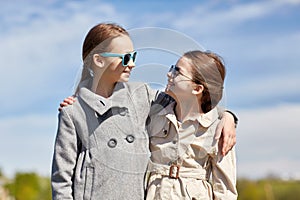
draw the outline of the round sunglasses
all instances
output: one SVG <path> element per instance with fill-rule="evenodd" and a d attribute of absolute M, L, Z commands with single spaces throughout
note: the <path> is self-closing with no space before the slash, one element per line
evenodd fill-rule
<path fill-rule="evenodd" d="M 128 66 L 129 63 L 132 58 L 133 62 L 135 62 L 137 53 L 135 50 L 134 52 L 122 54 L 108 52 L 100 53 L 101 56 L 106 57 L 118 57 L 122 59 L 122 64 L 124 67 Z"/>

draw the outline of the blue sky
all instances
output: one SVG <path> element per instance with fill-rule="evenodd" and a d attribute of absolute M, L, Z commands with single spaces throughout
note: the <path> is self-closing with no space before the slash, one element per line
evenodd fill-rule
<path fill-rule="evenodd" d="M 296 121 L 300 112 L 300 65 L 298 60 L 300 56 L 300 0 L 240 1 L 235 0 L 223 1 L 192 1 L 188 3 L 181 1 L 153 1 L 149 3 L 145 1 L 96 1 L 91 0 L 81 1 L 62 1 L 58 0 L 38 1 L 0 1 L 0 75 L 1 93 L 0 106 L 0 167 L 5 174 L 10 175 L 17 171 L 36 171 L 44 175 L 50 175 L 51 160 L 57 124 L 57 109 L 60 101 L 71 94 L 81 67 L 81 49 L 83 40 L 88 30 L 97 23 L 105 21 L 117 22 L 129 30 L 140 28 L 155 27 L 174 31 L 193 40 L 206 49 L 214 51 L 223 57 L 227 68 L 227 76 L 225 88 L 225 106 L 236 113 L 241 120 L 237 130 L 237 139 L 238 177 L 258 178 L 271 174 L 286 177 L 300 177 L 300 156 L 298 152 L 300 123 Z M 132 80 L 152 81 L 164 85 L 167 66 L 176 62 L 177 57 L 160 54 L 162 56 L 144 54 L 138 56 L 137 66 L 132 75 Z M 152 68 L 152 74 L 143 72 L 151 63 L 163 67 Z"/>

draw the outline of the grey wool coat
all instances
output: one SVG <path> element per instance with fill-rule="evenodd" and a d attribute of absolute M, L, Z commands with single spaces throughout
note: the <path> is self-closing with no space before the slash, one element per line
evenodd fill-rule
<path fill-rule="evenodd" d="M 117 83 L 112 96 L 108 98 L 104 98 L 92 92 L 86 88 L 81 88 L 76 101 L 71 105 L 64 107 L 59 115 L 59 121 L 57 134 L 55 142 L 52 166 L 51 184 L 52 188 L 52 198 L 56 200 L 79 199 L 105 200 L 116 199 L 123 199 L 137 200 L 144 199 L 144 178 L 147 167 L 148 160 L 150 155 L 148 137 L 145 126 L 146 120 L 150 110 L 151 102 L 157 97 L 157 91 L 151 90 L 146 84 L 140 83 Z"/>

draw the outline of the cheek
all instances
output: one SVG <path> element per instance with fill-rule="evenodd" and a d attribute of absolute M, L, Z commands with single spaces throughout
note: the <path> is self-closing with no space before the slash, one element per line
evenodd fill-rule
<path fill-rule="evenodd" d="M 116 61 L 114 62 L 113 62 L 109 65 L 108 70 L 113 73 L 119 73 L 123 71 L 124 69 L 124 67 L 123 67 L 121 62 Z"/>
<path fill-rule="evenodd" d="M 172 89 L 174 93 L 181 94 L 186 94 L 191 92 L 192 90 L 191 85 L 187 84 L 189 83 L 183 82 L 176 82 L 173 87 Z"/>

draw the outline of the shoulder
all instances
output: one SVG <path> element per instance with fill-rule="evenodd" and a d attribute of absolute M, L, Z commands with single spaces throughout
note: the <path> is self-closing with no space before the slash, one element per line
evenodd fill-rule
<path fill-rule="evenodd" d="M 165 109 L 170 106 L 173 107 L 176 102 L 175 101 L 173 98 L 164 92 L 158 92 L 156 96 L 154 101 L 152 102 L 150 111 L 149 115 L 155 115 L 163 110 L 165 110 L 167 112 L 168 109 Z"/>
<path fill-rule="evenodd" d="M 78 97 L 75 97 L 74 100 L 75 100 L 74 103 L 63 107 L 60 112 L 60 117 L 67 117 L 71 119 L 73 119 L 74 116 L 78 115 L 78 114 L 82 108 L 81 103 Z"/>
<path fill-rule="evenodd" d="M 125 85 L 125 86 L 129 92 L 129 93 L 133 94 L 133 93 L 137 94 L 135 93 L 142 93 L 147 95 L 148 96 L 153 97 L 151 98 L 149 99 L 151 99 L 157 94 L 157 90 L 152 89 L 147 83 L 139 82 L 127 82 L 123 84 Z"/>
<path fill-rule="evenodd" d="M 171 103 L 175 101 L 173 98 L 164 92 L 159 92 L 156 94 L 155 101 L 154 100 L 153 105 L 159 105 L 163 107 L 164 108 L 166 107 Z"/>
<path fill-rule="evenodd" d="M 123 83 L 129 90 L 142 89 L 147 89 L 149 88 L 148 84 L 141 82 L 127 82 Z"/>

